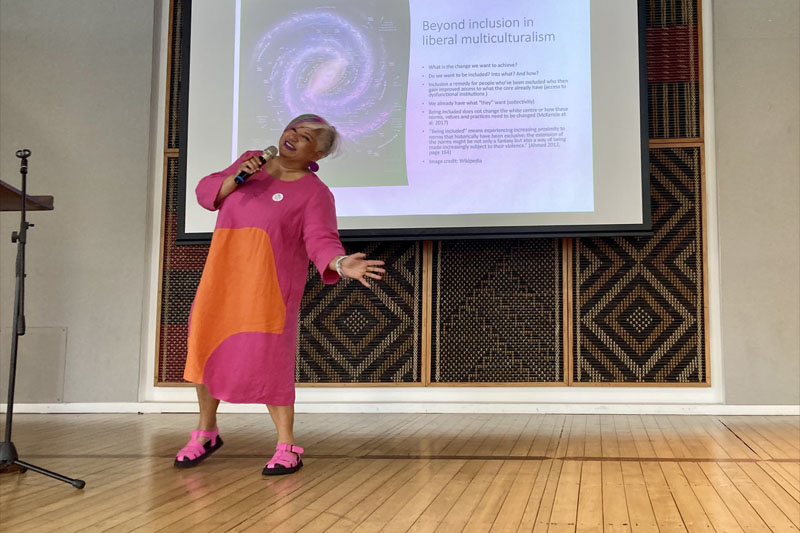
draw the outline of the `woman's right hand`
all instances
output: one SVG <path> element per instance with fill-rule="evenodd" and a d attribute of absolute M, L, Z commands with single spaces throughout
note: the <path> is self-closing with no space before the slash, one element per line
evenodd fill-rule
<path fill-rule="evenodd" d="M 243 171 L 249 174 L 253 174 L 261 168 L 262 164 L 259 156 L 252 156 L 241 163 L 238 168 L 237 174 L 226 177 L 223 182 L 218 192 L 214 205 L 217 209 L 221 205 L 222 201 L 236 189 L 239 184 L 235 182 L 235 177 Z"/>
<path fill-rule="evenodd" d="M 241 163 L 238 170 L 237 175 L 242 172 L 245 172 L 249 174 L 253 174 L 259 171 L 263 164 L 261 158 L 258 156 L 252 156 Z"/>

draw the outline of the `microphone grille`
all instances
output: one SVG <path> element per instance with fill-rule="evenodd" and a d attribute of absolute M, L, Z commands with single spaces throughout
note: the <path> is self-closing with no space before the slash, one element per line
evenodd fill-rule
<path fill-rule="evenodd" d="M 278 154 L 278 149 L 273 145 L 271 145 L 264 150 L 263 153 L 264 158 L 267 159 L 274 157 Z"/>

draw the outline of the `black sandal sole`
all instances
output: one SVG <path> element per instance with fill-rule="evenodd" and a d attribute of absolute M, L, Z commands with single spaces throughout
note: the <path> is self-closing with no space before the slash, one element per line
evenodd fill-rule
<path fill-rule="evenodd" d="M 296 466 L 287 468 L 277 464 L 275 468 L 269 468 L 265 467 L 262 471 L 262 476 L 267 476 L 284 475 L 293 473 L 299 470 L 303 465 L 302 460 L 299 460 Z"/>

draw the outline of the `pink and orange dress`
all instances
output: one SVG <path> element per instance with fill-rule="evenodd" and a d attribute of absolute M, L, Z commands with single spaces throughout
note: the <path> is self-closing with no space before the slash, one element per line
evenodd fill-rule
<path fill-rule="evenodd" d="M 345 254 L 338 235 L 333 195 L 325 184 L 312 172 L 295 181 L 280 181 L 262 169 L 233 191 L 221 203 L 208 255 L 189 318 L 188 349 L 184 379 L 207 386 L 212 397 L 234 403 L 260 403 L 272 405 L 293 405 L 295 397 L 295 359 L 299 308 L 305 286 L 309 259 L 315 264 L 325 283 L 335 283 L 340 276 L 327 268 L 332 258 Z M 228 168 L 203 178 L 196 188 L 198 202 L 206 209 L 215 210 L 214 201 L 225 177 L 234 174 L 242 161 L 261 152 L 251 151 L 244 154 Z"/>

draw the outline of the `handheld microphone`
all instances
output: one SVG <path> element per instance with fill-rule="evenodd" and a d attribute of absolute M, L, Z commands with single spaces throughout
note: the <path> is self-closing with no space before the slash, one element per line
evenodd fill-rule
<path fill-rule="evenodd" d="M 276 156 L 279 150 L 274 146 L 269 146 L 258 156 L 262 166 L 270 159 Z M 252 174 L 247 172 L 243 170 L 234 178 L 235 183 L 240 184 L 244 183 Z"/>

